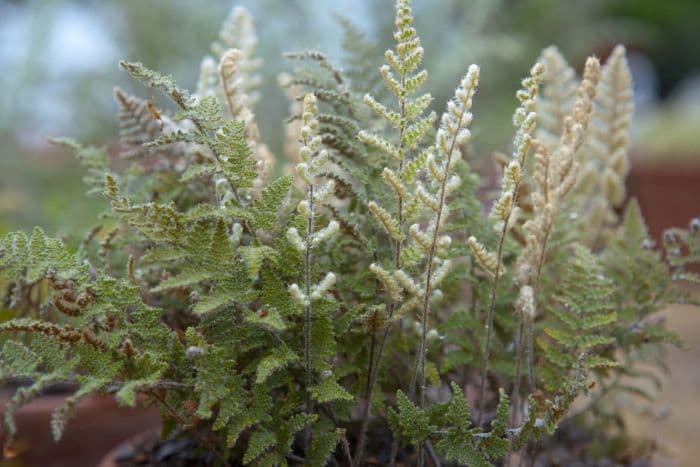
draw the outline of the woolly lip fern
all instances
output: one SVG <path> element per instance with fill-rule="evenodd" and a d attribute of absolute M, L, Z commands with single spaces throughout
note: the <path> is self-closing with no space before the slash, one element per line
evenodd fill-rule
<path fill-rule="evenodd" d="M 153 404 L 162 410 L 164 435 L 192 437 L 222 464 L 271 465 L 363 465 L 370 454 L 392 464 L 450 461 L 479 466 L 495 463 L 514 451 L 525 457 L 537 449 L 522 449 L 555 430 L 576 397 L 590 396 L 583 421 L 603 422 L 611 396 L 639 394 L 626 380 L 650 377 L 637 363 L 663 343 L 680 343 L 656 315 L 666 304 L 687 299 L 676 284 L 700 281 L 692 266 L 700 260 L 700 220 L 692 220 L 687 229 L 669 229 L 659 251 L 650 240 L 636 201 L 628 202 L 621 220 L 615 213 L 624 201 L 627 132 L 631 107 L 631 81 L 622 46 L 602 65 L 590 57 L 580 80 L 555 48 L 546 49 L 518 90 L 512 157 L 503 161 L 502 191 L 494 201 L 477 198 L 478 176 L 470 171 L 472 104 L 481 77 L 478 66 L 470 65 L 437 124 L 431 94 L 421 92 L 429 74 L 420 67 L 424 54 L 408 0 L 396 1 L 394 44 L 377 73 L 360 67 L 374 47 L 348 24 L 346 71 L 317 50 L 288 54 L 299 66 L 279 79 L 291 100 L 285 150 L 291 166 L 273 170 L 274 157 L 260 137 L 254 115 L 261 62 L 254 55 L 257 39 L 251 15 L 235 7 L 202 65 L 196 94 L 180 88 L 174 79 L 137 63 L 121 62 L 122 70 L 174 102 L 177 113 L 153 111 L 152 103 L 116 89 L 124 170 L 113 168 L 103 148 L 86 147 L 65 138 L 54 141 L 74 149 L 87 173 L 88 194 L 103 194 L 111 205 L 79 245 L 66 245 L 37 229 L 30 235 L 19 232 L 0 238 L 0 277 L 4 302 L 16 317 L 1 324 L 0 376 L 31 381 L 17 390 L 4 411 L 7 432 L 15 434 L 13 411 L 58 381 L 70 383 L 75 390 L 55 412 L 50 426 L 58 440 L 78 401 L 94 393 L 113 394 L 123 405 Z M 393 440 L 377 447 L 375 439 Z"/>

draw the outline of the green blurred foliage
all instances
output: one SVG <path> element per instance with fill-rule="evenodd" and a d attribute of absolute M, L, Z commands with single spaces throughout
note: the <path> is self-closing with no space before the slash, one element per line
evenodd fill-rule
<path fill-rule="evenodd" d="M 697 73 L 700 66 L 700 43 L 697 38 L 698 34 L 698 20 L 700 16 L 700 3 L 696 0 L 653 1 L 648 0 L 615 0 L 606 7 L 606 14 L 616 18 L 621 17 L 630 22 L 635 22 L 645 27 L 645 35 L 641 44 L 659 72 L 660 94 L 665 97 L 672 92 L 676 85 L 690 73 Z"/>

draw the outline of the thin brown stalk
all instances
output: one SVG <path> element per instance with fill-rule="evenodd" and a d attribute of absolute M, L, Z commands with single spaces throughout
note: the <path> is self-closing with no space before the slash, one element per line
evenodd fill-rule
<path fill-rule="evenodd" d="M 203 436 L 198 430 L 194 430 L 194 432 L 201 442 L 211 450 L 218 459 L 222 466 L 229 466 L 230 464 L 213 438 L 210 430 L 207 437 Z M 191 423 L 182 418 L 180 414 L 169 404 L 165 398 L 160 396 L 156 390 L 150 390 L 146 392 L 157 400 L 170 415 L 177 421 L 180 426 L 187 426 Z"/>
<path fill-rule="evenodd" d="M 479 403 L 479 411 L 477 419 L 477 426 L 480 426 L 483 420 L 483 416 L 485 403 L 486 386 L 489 372 L 489 368 L 491 344 L 493 332 L 492 328 L 495 311 L 497 290 L 500 277 L 502 256 L 510 218 L 510 211 L 508 216 L 504 222 L 500 236 L 496 258 L 497 262 L 490 295 L 490 302 L 487 316 L 486 329 L 486 339 L 484 351 L 484 356 L 483 369 L 481 381 Z M 516 198 L 519 186 L 519 182 L 515 188 L 515 192 L 514 201 Z"/>
<path fill-rule="evenodd" d="M 527 346 L 528 386 L 530 393 L 534 393 L 534 347 L 533 343 L 534 323 L 531 319 L 526 324 L 521 312 L 519 318 L 519 326 L 518 337 L 516 343 L 516 370 L 512 400 L 513 400 L 513 411 L 512 424 L 518 423 L 515 415 L 521 412 L 520 381 L 522 376 L 521 369 L 523 348 Z M 551 232 L 552 224 L 548 223 L 545 229 L 544 236 L 539 254 L 537 267 L 533 289 L 534 301 L 536 306 L 541 274 L 546 257 L 548 239 Z M 543 183 L 543 191 L 545 204 L 549 203 L 549 180 L 550 160 L 548 157 L 545 161 L 545 169 Z M 523 332 L 528 333 L 523 341 Z"/>
<path fill-rule="evenodd" d="M 521 313 L 518 320 L 518 328 L 515 341 L 516 347 L 515 366 L 516 364 L 512 401 L 513 399 L 511 419 L 511 425 L 516 425 L 519 423 L 518 416 L 520 413 L 520 387 L 522 375 L 522 361 L 523 343 L 522 343 L 524 332 L 524 318 Z"/>
<path fill-rule="evenodd" d="M 389 305 L 388 318 L 384 331 L 380 339 L 379 346 L 376 353 L 376 358 L 374 363 L 370 360 L 370 371 L 362 413 L 361 426 L 355 452 L 355 466 L 359 466 L 363 460 L 366 443 L 366 436 L 368 428 L 371 411 L 372 400 L 377 381 L 378 373 L 385 346 L 391 326 L 391 320 L 398 304 L 393 301 Z M 397 270 L 401 268 L 401 257 L 402 241 L 395 241 L 394 256 L 394 266 Z M 403 196 L 397 192 L 398 202 L 398 223 L 401 229 L 404 223 L 403 214 Z M 400 98 L 399 102 L 401 119 L 405 117 L 405 98 Z M 406 125 L 403 125 L 399 131 L 399 150 L 403 149 L 403 136 Z M 399 162 L 399 174 L 403 169 L 403 158 Z M 401 85 L 405 87 L 405 76 L 401 80 Z M 398 451 L 398 443 L 395 439 L 396 448 Z M 395 449 L 392 443 L 392 452 Z M 395 460 L 395 455 L 390 457 Z"/>
<path fill-rule="evenodd" d="M 305 307 L 304 316 L 304 350 L 305 372 L 305 385 L 306 399 L 305 412 L 308 416 L 313 410 L 313 401 L 309 389 L 312 384 L 311 357 L 310 353 L 312 310 L 312 302 L 310 298 Z M 309 212 L 307 221 L 306 242 L 306 247 L 304 259 L 304 271 L 305 289 L 306 297 L 311 297 L 311 265 L 312 257 L 311 250 L 314 225 L 314 203 L 313 198 L 314 190 L 314 186 L 310 184 L 308 188 L 308 194 Z M 305 447 L 305 453 L 308 457 L 311 440 L 311 427 L 308 423 L 305 428 L 305 435 L 304 439 Z"/>
<path fill-rule="evenodd" d="M 453 137 L 449 150 L 446 156 L 445 169 L 445 173 L 440 185 L 440 194 L 438 208 L 436 215 L 434 228 L 427 260 L 426 282 L 423 297 L 421 320 L 422 321 L 421 338 L 419 346 L 419 352 L 420 370 L 415 372 L 412 381 L 412 386 L 409 390 L 409 398 L 413 398 L 415 394 L 415 384 L 416 376 L 420 373 L 420 400 L 419 404 L 422 409 L 425 405 L 425 373 L 427 346 L 427 337 L 428 323 L 430 311 L 430 298 L 432 291 L 432 285 L 433 261 L 436 255 L 438 240 L 441 232 L 439 227 L 442 220 L 443 211 L 446 201 L 447 170 L 449 170 L 457 139 L 457 133 Z M 424 466 L 424 442 L 419 447 L 419 467 Z M 463 119 L 466 109 L 463 109 L 457 122 L 457 129 L 461 129 Z"/>

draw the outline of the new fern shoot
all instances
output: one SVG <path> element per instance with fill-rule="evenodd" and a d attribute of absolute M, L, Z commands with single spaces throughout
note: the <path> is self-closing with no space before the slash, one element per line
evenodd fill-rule
<path fill-rule="evenodd" d="M 344 20 L 346 59 L 341 68 L 318 50 L 288 54 L 297 66 L 278 80 L 290 98 L 290 115 L 286 122 L 284 157 L 275 157 L 261 137 L 254 114 L 262 64 L 255 55 L 256 35 L 253 20 L 244 8 L 235 7 L 201 65 L 196 93 L 180 88 L 174 79 L 138 63 L 120 62 L 121 68 L 147 88 L 170 99 L 177 112 L 153 111 L 153 103 L 116 88 L 122 163 L 112 164 L 104 148 L 84 146 L 67 138 L 54 140 L 74 150 L 85 169 L 88 194 L 106 197 L 110 206 L 79 244 L 67 244 L 39 230 L 11 233 L 0 240 L 0 276 L 3 304 L 14 316 L 0 325 L 0 374 L 4 381 L 30 381 L 17 389 L 3 413 L 10 448 L 15 430 L 13 412 L 58 382 L 75 389 L 55 411 L 50 425 L 58 441 L 77 403 L 91 394 L 113 394 L 122 405 L 156 405 L 162 413 L 163 436 L 189 436 L 214 455 L 217 465 L 364 465 L 370 456 L 387 464 L 436 465 L 442 460 L 476 467 L 502 463 L 512 453 L 532 457 L 538 439 L 554 432 L 562 420 L 573 416 L 592 427 L 605 423 L 611 396 L 636 397 L 635 378 L 649 378 L 648 370 L 637 363 L 664 343 L 681 344 L 657 316 L 667 304 L 687 299 L 680 284 L 700 282 L 692 266 L 700 260 L 700 219 L 692 220 L 687 229 L 670 229 L 659 248 L 650 240 L 637 202 L 626 199 L 627 135 L 632 108 L 631 79 L 623 47 L 618 46 L 604 64 L 590 57 L 580 78 L 555 48 L 546 48 L 516 94 L 511 157 L 501 158 L 502 182 L 496 199 L 478 198 L 479 178 L 469 167 L 476 155 L 470 129 L 478 86 L 489 80 L 476 65 L 466 65 L 450 102 L 435 102 L 424 89 L 430 75 L 421 66 L 424 54 L 408 0 L 396 0 L 393 46 L 378 71 L 364 69 L 374 45 Z M 568 409 L 578 397 L 588 399 L 574 415 Z"/>

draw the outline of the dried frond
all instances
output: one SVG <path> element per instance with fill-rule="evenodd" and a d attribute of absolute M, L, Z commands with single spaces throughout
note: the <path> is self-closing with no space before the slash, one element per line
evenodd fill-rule
<path fill-rule="evenodd" d="M 471 236 L 467 241 L 468 245 L 471 250 L 474 257 L 482 268 L 485 271 L 492 276 L 494 276 L 499 262 L 493 253 L 487 251 L 486 249 L 475 237 Z"/>
<path fill-rule="evenodd" d="M 158 114 L 157 119 L 151 110 L 153 103 L 128 94 L 120 88 L 114 87 L 114 95 L 120 109 L 119 118 L 120 129 L 119 134 L 122 147 L 121 155 L 125 158 L 133 158 L 142 157 L 152 153 L 144 145 L 154 140 L 164 132 L 173 132 L 177 127 L 167 116 Z M 160 154 L 163 154 L 163 150 L 169 148 L 161 148 Z"/>
<path fill-rule="evenodd" d="M 260 78 L 256 73 L 262 66 L 262 60 L 254 56 L 258 40 L 253 17 L 245 7 L 235 6 L 231 11 L 228 17 L 224 22 L 219 34 L 219 41 L 212 44 L 212 52 L 221 59 L 229 49 L 236 49 L 240 50 L 240 56 L 237 60 L 240 71 L 242 91 L 249 95 L 249 106 L 253 106 L 257 100 L 257 95 L 251 93 L 259 84 Z"/>
<path fill-rule="evenodd" d="M 238 49 L 230 49 L 221 56 L 218 68 L 225 106 L 233 119 L 242 121 L 245 127 L 246 137 L 253 153 L 253 157 L 256 161 L 258 175 L 253 185 L 253 195 L 257 198 L 264 187 L 272 179 L 272 172 L 275 160 L 274 156 L 265 144 L 260 142 L 260 135 L 254 115 L 251 109 L 252 99 L 245 91 L 246 86 L 245 75 L 240 71 L 244 58 L 243 52 Z"/>
<path fill-rule="evenodd" d="M 578 81 L 576 73 L 569 65 L 556 46 L 550 46 L 542 51 L 539 60 L 544 66 L 543 84 L 541 93 L 536 105 L 539 123 L 537 136 L 551 151 L 559 140 L 564 126 L 564 120 L 571 112 L 574 103 Z"/>
<path fill-rule="evenodd" d="M 592 110 L 592 102 L 599 77 L 599 62 L 594 58 L 589 58 L 586 63 L 583 78 L 577 89 L 576 98 L 570 114 L 565 117 L 563 131 L 558 144 L 552 153 L 545 144 L 536 141 L 535 170 L 534 177 L 538 187 L 538 192 L 531 195 L 534 215 L 525 225 L 527 245 L 518 261 L 518 280 L 520 284 L 532 286 L 536 292 L 543 261 L 544 261 L 547 242 L 562 205 L 563 200 L 577 179 L 579 163 L 576 159 L 577 154 L 583 143 L 585 133 L 589 123 Z"/>
<path fill-rule="evenodd" d="M 616 218 L 615 209 L 621 206 L 626 197 L 625 180 L 629 170 L 628 150 L 629 146 L 629 127 L 633 111 L 632 88 L 632 80 L 623 46 L 616 46 L 601 71 L 592 113 L 589 133 L 583 153 L 582 175 L 576 190 L 583 203 L 582 210 L 596 226 L 587 240 L 592 245 L 597 244 Z"/>

